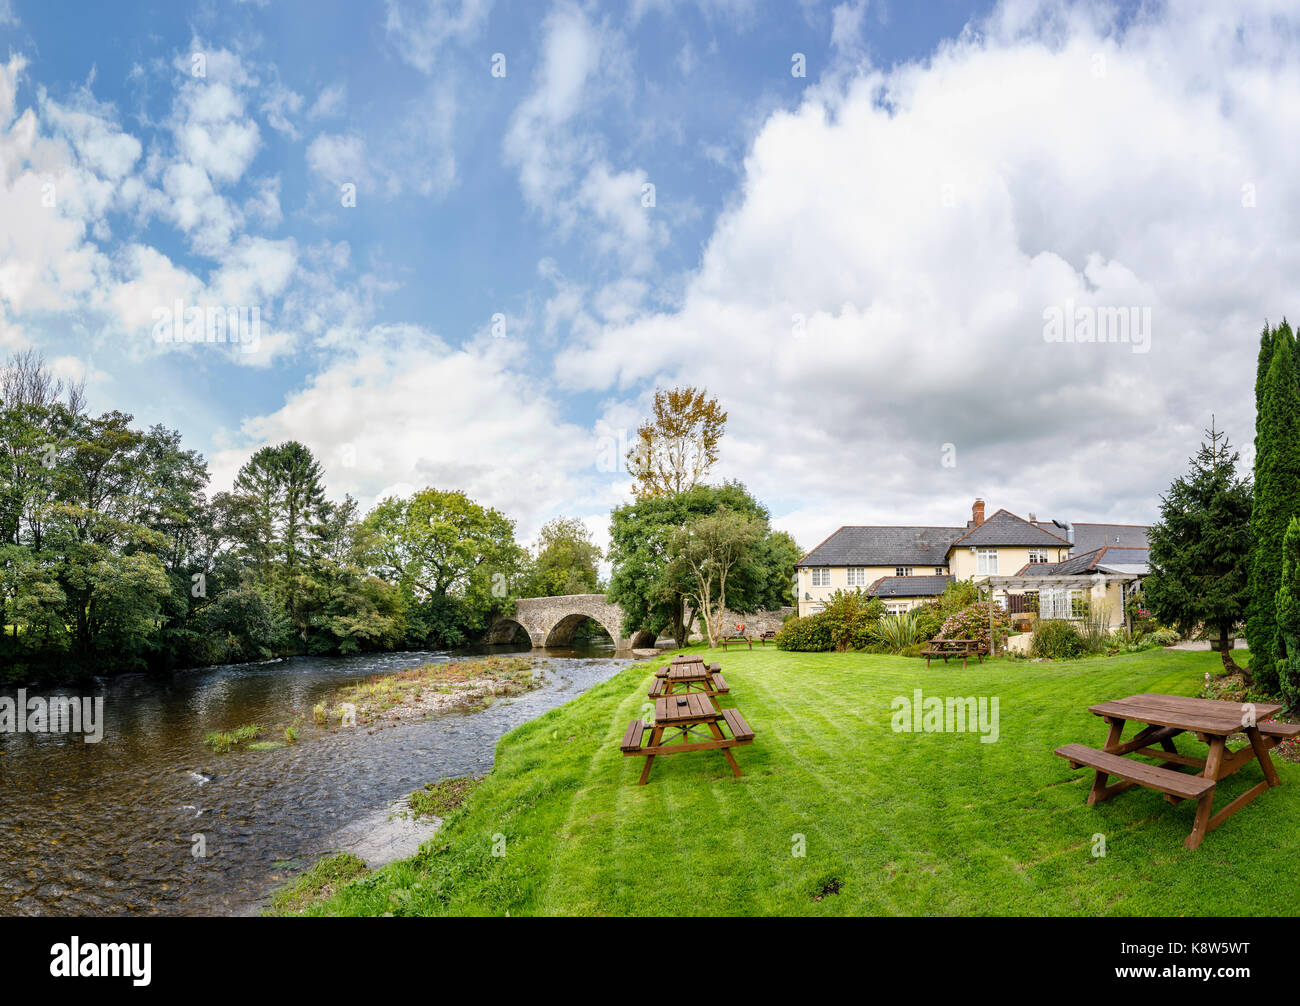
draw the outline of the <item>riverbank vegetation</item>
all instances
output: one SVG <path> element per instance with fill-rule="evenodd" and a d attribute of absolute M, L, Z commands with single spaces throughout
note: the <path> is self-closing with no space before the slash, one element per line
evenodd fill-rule
<path fill-rule="evenodd" d="M 453 647 L 475 640 L 498 614 L 511 612 L 514 597 L 598 588 L 598 551 L 582 523 L 561 518 L 548 524 L 532 549 L 516 542 L 514 520 L 457 492 L 426 487 L 405 500 L 385 499 L 364 515 L 353 498 L 329 499 L 324 464 L 304 445 L 293 441 L 258 449 L 238 472 L 231 491 L 210 493 L 208 466 L 201 455 L 184 447 L 179 432 L 156 426 L 141 430 L 127 413 L 90 414 L 82 389 L 57 380 L 37 353 L 25 352 L 0 365 L 0 679 L 71 678 L 265 659 L 292 654 L 330 654 Z"/>
<path fill-rule="evenodd" d="M 1162 650 L 1056 663 L 993 661 L 920 673 L 915 660 L 856 652 L 807 654 L 769 650 L 728 652 L 724 666 L 733 700 L 756 731 L 755 743 L 736 752 L 745 776 L 735 780 L 716 751 L 660 758 L 647 787 L 636 786 L 642 760 L 622 756 L 617 746 L 629 720 L 643 714 L 653 666 L 638 664 L 564 706 L 512 731 L 498 745 L 496 766 L 416 857 L 381 868 L 304 910 L 309 914 L 409 915 L 954 914 L 1126 915 L 1241 914 L 1243 887 L 1255 892 L 1251 914 L 1295 914 L 1294 863 L 1300 852 L 1300 767 L 1275 758 L 1283 784 L 1222 825 L 1196 853 L 1183 847 L 1195 806 L 1166 804 L 1158 793 L 1137 789 L 1092 808 L 1084 804 L 1090 773 L 1072 771 L 1051 752 L 1063 742 L 1099 743 L 1105 727 L 1086 707 L 1100 700 L 1148 691 L 1198 696 L 1205 674 L 1223 671 L 1216 653 Z M 926 695 L 998 697 L 1001 718 L 997 742 L 983 743 L 979 734 L 893 732 L 892 704 L 920 687 Z M 1263 778 L 1255 765 L 1219 784 L 1231 798 Z M 1106 835 L 1106 856 L 1093 856 L 1097 833 Z M 1178 749 L 1195 753 L 1196 739 L 1179 737 Z"/>
<path fill-rule="evenodd" d="M 347 723 L 358 726 L 371 726 L 382 722 L 390 724 L 411 719 L 422 719 L 434 712 L 452 709 L 481 710 L 495 700 L 534 689 L 543 682 L 543 674 L 534 658 L 514 656 L 431 663 L 397 672 L 376 675 L 363 682 L 342 688 L 330 699 L 317 704 L 312 713 L 317 725 L 332 726 Z"/>

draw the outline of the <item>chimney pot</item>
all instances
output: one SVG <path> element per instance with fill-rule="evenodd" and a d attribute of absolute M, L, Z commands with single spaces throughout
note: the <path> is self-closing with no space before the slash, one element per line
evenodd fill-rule
<path fill-rule="evenodd" d="M 972 509 L 972 519 L 974 526 L 978 527 L 985 521 L 985 501 L 981 498 L 977 498 L 974 502 Z"/>

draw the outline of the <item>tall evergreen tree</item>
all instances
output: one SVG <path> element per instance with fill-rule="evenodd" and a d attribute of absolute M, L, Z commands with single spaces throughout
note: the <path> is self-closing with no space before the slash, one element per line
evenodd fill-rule
<path fill-rule="evenodd" d="M 1289 325 L 1285 320 L 1268 335 L 1272 350 L 1262 386 L 1256 422 L 1255 499 L 1252 515 L 1252 543 L 1247 630 L 1252 675 L 1260 685 L 1271 690 L 1279 685 L 1277 664 L 1283 653 L 1276 619 L 1276 596 L 1282 581 L 1283 539 L 1291 519 L 1300 513 L 1300 385 L 1297 381 L 1295 338 Z"/>
<path fill-rule="evenodd" d="M 1149 532 L 1151 574 L 1145 579 L 1143 589 L 1147 602 L 1161 621 L 1178 626 L 1185 633 L 1202 624 L 1218 636 L 1224 667 L 1232 671 L 1242 670 L 1233 661 L 1227 646 L 1234 626 L 1245 617 L 1251 533 L 1252 492 L 1250 482 L 1237 477 L 1238 454 L 1233 451 L 1224 433 L 1215 429 L 1213 423 L 1197 454 L 1190 461 L 1190 473 L 1175 480 L 1161 501 L 1161 519 Z"/>
<path fill-rule="evenodd" d="M 1300 705 L 1300 518 L 1292 517 L 1283 541 L 1282 582 L 1276 594 L 1276 612 L 1279 636 L 1285 650 L 1285 656 L 1277 663 L 1280 686 L 1289 706 L 1294 710 Z"/>

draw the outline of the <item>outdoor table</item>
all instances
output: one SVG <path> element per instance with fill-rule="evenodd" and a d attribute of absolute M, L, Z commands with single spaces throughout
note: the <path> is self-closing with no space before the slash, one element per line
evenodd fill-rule
<path fill-rule="evenodd" d="M 667 667 L 663 675 L 657 676 L 648 696 L 652 699 L 686 693 L 698 692 L 710 698 L 716 711 L 722 711 L 717 696 L 729 693 L 729 687 L 721 676 L 719 664 L 706 665 L 701 661 L 675 663 Z"/>
<path fill-rule="evenodd" d="M 1196 850 L 1206 834 L 1269 788 L 1280 783 L 1269 752 L 1280 741 L 1300 734 L 1300 725 L 1264 722 L 1283 708 L 1276 703 L 1242 703 L 1145 693 L 1088 707 L 1109 725 L 1107 738 L 1101 751 L 1077 743 L 1055 749 L 1074 768 L 1087 766 L 1097 770 L 1086 803 L 1094 804 L 1137 785 L 1160 790 L 1173 805 L 1190 798 L 1198 801 L 1193 828 L 1184 845 Z M 1265 779 L 1212 814 L 1216 784 L 1257 759 Z M 1178 752 L 1172 739 L 1183 732 L 1192 733 L 1209 748 L 1206 759 Z M 1234 751 L 1225 746 L 1229 735 L 1242 732 L 1250 743 Z M 1131 720 L 1145 725 L 1130 741 L 1121 741 L 1125 724 Z M 1138 755 L 1160 759 L 1159 767 L 1123 756 Z M 1122 781 L 1107 785 L 1110 774 Z M 1182 768 L 1196 769 L 1195 774 L 1183 773 Z"/>
<path fill-rule="evenodd" d="M 752 743 L 754 734 L 738 710 L 730 709 L 720 712 L 714 708 L 702 692 L 690 692 L 683 695 L 665 696 L 655 699 L 655 718 L 648 745 L 642 746 L 645 724 L 639 720 L 632 721 L 620 747 L 624 755 L 645 757 L 646 761 L 638 785 L 646 785 L 655 756 L 702 750 L 721 750 L 736 777 L 743 775 L 730 750 L 733 746 Z M 727 737 L 719 726 L 723 722 L 732 736 Z M 663 743 L 680 738 L 681 743 Z"/>
<path fill-rule="evenodd" d="M 959 657 L 963 660 L 963 670 L 970 655 L 977 655 L 977 663 L 982 664 L 982 657 L 987 654 L 987 647 L 983 641 L 975 639 L 948 639 L 936 638 L 929 641 L 921 655 L 926 658 L 926 665 L 928 670 L 931 658 L 942 658 L 946 664 L 949 659 Z"/>

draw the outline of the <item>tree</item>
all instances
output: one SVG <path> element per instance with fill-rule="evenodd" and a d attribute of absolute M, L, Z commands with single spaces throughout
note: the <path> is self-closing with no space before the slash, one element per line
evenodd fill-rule
<path fill-rule="evenodd" d="M 514 542 L 514 522 L 495 509 L 482 507 L 462 492 L 425 488 L 406 500 L 390 497 L 380 502 L 366 517 L 363 526 L 371 571 L 397 584 L 419 606 L 431 639 L 455 645 L 485 628 L 490 614 L 509 603 L 509 584 L 518 572 L 524 551 Z"/>
<path fill-rule="evenodd" d="M 599 588 L 598 564 L 602 556 L 600 549 L 591 541 L 590 533 L 581 520 L 559 517 L 541 527 L 534 549 L 530 570 L 523 589 L 528 596 L 553 596 L 596 592 Z"/>
<path fill-rule="evenodd" d="M 1284 645 L 1285 655 L 1278 667 L 1281 690 L 1291 710 L 1300 707 L 1300 518 L 1293 517 L 1284 536 L 1282 580 L 1275 599 L 1275 607 L 1279 634 Z"/>
<path fill-rule="evenodd" d="M 736 512 L 724 507 L 709 515 L 697 518 L 676 530 L 671 541 L 673 557 L 672 567 L 680 577 L 684 571 L 691 584 L 686 595 L 702 618 L 709 647 L 716 647 L 722 633 L 723 614 L 726 609 L 728 580 L 734 570 L 747 561 L 750 550 L 764 537 L 767 530 L 766 522 L 753 516 Z"/>
<path fill-rule="evenodd" d="M 1251 522 L 1252 546 L 1249 579 L 1249 594 L 1246 635 L 1251 654 L 1250 666 L 1253 679 L 1266 690 L 1278 687 L 1278 661 L 1284 656 L 1277 629 L 1276 600 L 1282 581 L 1283 540 L 1291 519 L 1300 513 L 1300 386 L 1297 382 L 1294 335 L 1286 320 L 1266 335 L 1272 347 L 1260 394 L 1256 424 L 1257 449 L 1254 476 L 1254 503 Z"/>
<path fill-rule="evenodd" d="M 673 536 L 683 525 L 724 508 L 759 519 L 766 533 L 769 512 L 737 481 L 717 486 L 699 485 L 683 493 L 645 497 L 615 509 L 611 515 L 609 558 L 612 570 L 606 599 L 624 609 L 623 631 L 629 636 L 643 630 L 658 634 L 670 632 L 678 646 L 685 645 L 697 615 L 692 578 L 684 566 L 674 563 Z M 728 578 L 727 604 L 732 611 L 744 613 L 788 604 L 795 560 L 801 554 L 784 533 L 773 535 L 765 534 Z"/>
<path fill-rule="evenodd" d="M 1147 603 L 1160 621 L 1177 626 L 1185 635 L 1201 624 L 1218 636 L 1223 664 L 1229 671 L 1241 670 L 1232 659 L 1229 643 L 1233 628 L 1245 617 L 1248 600 L 1249 554 L 1251 538 L 1252 486 L 1237 475 L 1238 454 L 1232 450 L 1225 433 L 1215 429 L 1213 423 L 1196 455 L 1189 460 L 1190 473 L 1175 480 L 1161 500 L 1161 520 L 1149 530 L 1150 570 L 1143 587 Z"/>
<path fill-rule="evenodd" d="M 635 478 L 634 494 L 639 498 L 681 493 L 698 485 L 718 460 L 718 444 L 725 428 L 727 414 L 721 410 L 716 399 L 707 398 L 705 389 L 687 387 L 656 391 L 653 404 L 654 418 L 639 426 L 636 444 L 627 453 L 629 468 Z"/>

